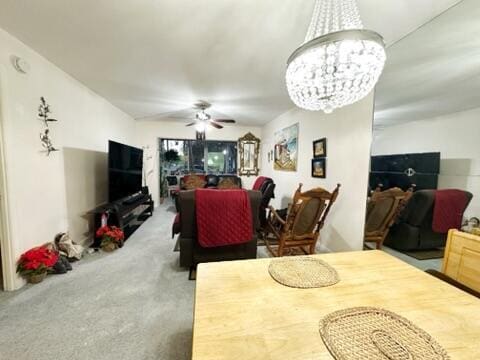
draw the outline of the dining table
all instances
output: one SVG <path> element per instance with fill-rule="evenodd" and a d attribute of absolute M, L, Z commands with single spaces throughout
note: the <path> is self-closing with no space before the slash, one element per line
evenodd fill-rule
<path fill-rule="evenodd" d="M 335 269 L 341 281 L 331 286 L 304 289 L 285 286 L 277 282 L 269 275 L 268 267 L 273 258 L 205 263 L 198 264 L 195 295 L 192 354 L 192 360 L 247 360 L 251 359 L 278 360 L 304 360 L 333 359 L 319 333 L 320 319 L 333 312 L 354 307 L 374 307 L 384 309 L 404 317 L 429 334 L 443 347 L 452 359 L 480 359 L 480 299 L 432 276 L 381 250 L 370 250 L 310 255 L 325 262 Z"/>

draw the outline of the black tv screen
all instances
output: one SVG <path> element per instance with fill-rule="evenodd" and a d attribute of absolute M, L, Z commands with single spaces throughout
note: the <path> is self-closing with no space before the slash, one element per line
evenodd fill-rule
<path fill-rule="evenodd" d="M 141 191 L 142 187 L 143 153 L 142 149 L 137 148 L 112 141 L 109 141 L 108 161 L 109 167 L 109 203 L 132 195 Z"/>

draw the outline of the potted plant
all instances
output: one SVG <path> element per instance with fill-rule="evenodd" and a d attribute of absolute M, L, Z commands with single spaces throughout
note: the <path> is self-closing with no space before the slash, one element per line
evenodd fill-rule
<path fill-rule="evenodd" d="M 163 154 L 163 159 L 162 164 L 160 168 L 160 195 L 159 193 L 160 200 L 160 204 L 163 204 L 164 200 L 169 197 L 169 185 L 167 180 L 167 176 L 173 164 L 180 161 L 180 157 L 179 152 L 175 149 L 168 149 Z"/>
<path fill-rule="evenodd" d="M 96 233 L 96 236 L 101 238 L 101 246 L 103 250 L 109 252 L 113 251 L 122 245 L 123 245 L 124 236 L 124 232 L 119 228 L 115 226 L 110 226 L 106 225 L 99 228 Z"/>
<path fill-rule="evenodd" d="M 169 194 L 168 187 L 168 182 L 166 178 L 166 175 L 164 171 L 163 170 L 160 174 L 160 204 L 163 204 L 166 197 L 167 199 Z"/>
<path fill-rule="evenodd" d="M 30 283 L 39 283 L 46 277 L 47 273 L 57 262 L 59 256 L 57 252 L 51 250 L 44 246 L 40 246 L 29 250 L 22 254 L 17 264 L 17 272 Z"/>

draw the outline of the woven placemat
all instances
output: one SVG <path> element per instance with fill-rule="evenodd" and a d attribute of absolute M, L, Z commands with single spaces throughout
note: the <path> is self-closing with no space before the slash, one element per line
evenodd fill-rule
<path fill-rule="evenodd" d="M 283 285 L 296 288 L 312 288 L 323 287 L 333 285 L 339 281 L 338 275 L 334 268 L 322 260 L 311 257 L 300 256 L 302 257 L 285 257 L 271 260 L 268 270 L 272 278 Z"/>
<path fill-rule="evenodd" d="M 320 321 L 320 334 L 324 343 L 334 358 L 338 360 L 370 359 L 375 360 L 435 360 L 450 359 L 446 352 L 431 336 L 408 320 L 392 312 L 382 309 L 370 307 L 358 307 L 339 311 L 329 314 Z"/>

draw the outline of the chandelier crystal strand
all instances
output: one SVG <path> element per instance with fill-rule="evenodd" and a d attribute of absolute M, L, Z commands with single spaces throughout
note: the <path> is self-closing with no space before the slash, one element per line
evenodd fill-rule
<path fill-rule="evenodd" d="M 339 6 L 339 2 L 337 1 L 336 0 L 333 4 L 333 8 L 332 27 L 332 31 L 335 32 L 340 30 L 340 24 L 339 26 L 340 19 Z"/>
<path fill-rule="evenodd" d="M 289 58 L 286 74 L 287 89 L 292 100 L 297 106 L 309 110 L 322 110 L 328 113 L 335 109 L 358 101 L 370 93 L 382 72 L 386 57 L 382 37 L 373 31 L 363 29 L 357 5 L 355 0 L 317 0 L 314 7 L 312 19 L 303 45 L 294 52 Z"/>
<path fill-rule="evenodd" d="M 305 43 L 314 38 L 318 32 L 318 28 L 320 24 L 320 20 L 321 10 L 324 5 L 324 3 L 322 2 L 316 1 L 314 6 L 313 15 L 307 32 L 304 43 Z"/>

